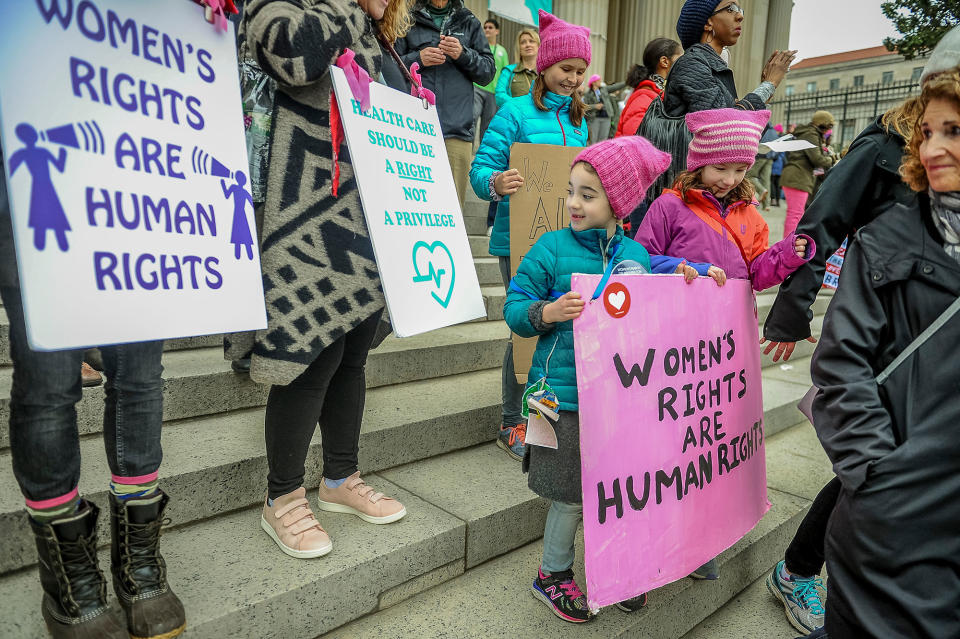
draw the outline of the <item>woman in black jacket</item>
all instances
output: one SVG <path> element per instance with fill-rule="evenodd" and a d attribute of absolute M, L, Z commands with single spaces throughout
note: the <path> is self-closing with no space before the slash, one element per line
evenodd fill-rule
<path fill-rule="evenodd" d="M 741 36 L 744 17 L 743 9 L 733 0 L 687 0 L 681 10 L 677 25 L 677 33 L 685 52 L 676 62 L 670 72 L 664 96 L 664 109 L 669 116 L 679 117 L 691 112 L 713 109 L 736 107 L 753 110 L 763 109 L 786 74 L 797 51 L 775 51 L 764 67 L 760 87 L 738 100 L 733 72 L 721 56 L 723 49 L 735 45 Z"/>
<path fill-rule="evenodd" d="M 804 215 L 797 231 L 811 236 L 817 240 L 817 254 L 782 284 L 764 327 L 764 341 L 771 340 L 764 352 L 768 354 L 775 349 L 773 360 L 789 359 L 798 341 L 817 342 L 811 333 L 812 306 L 823 281 L 826 261 L 846 238 L 897 204 L 914 205 L 917 194 L 904 184 L 898 170 L 904 147 L 920 114 L 921 99 L 913 98 L 885 113 L 858 136 L 843 159 L 830 173 Z M 818 577 L 824 567 L 824 539 L 827 523 L 842 485 L 835 476 L 818 494 L 786 550 L 784 557 L 767 576 L 766 587 L 784 606 L 788 621 L 799 630 L 809 632 L 822 626 L 824 611 L 820 597 Z"/>
<path fill-rule="evenodd" d="M 842 485 L 826 534 L 827 569 L 832 583 L 824 628 L 831 639 L 909 637 L 960 638 L 960 501 L 960 404 L 957 400 L 960 372 L 952 355 L 960 338 L 960 316 L 954 316 L 880 385 L 876 377 L 960 296 L 960 72 L 944 73 L 925 86 L 921 97 L 923 110 L 907 150 L 900 173 L 919 197 L 913 205 L 898 204 L 859 231 L 849 246 L 841 284 L 828 311 L 821 340 L 813 359 L 812 380 L 821 390 L 813 405 L 816 430 Z"/>

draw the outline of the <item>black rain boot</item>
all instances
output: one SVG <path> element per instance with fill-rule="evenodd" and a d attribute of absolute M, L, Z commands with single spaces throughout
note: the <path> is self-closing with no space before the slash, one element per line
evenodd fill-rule
<path fill-rule="evenodd" d="M 186 625 L 185 613 L 182 603 L 170 588 L 166 579 L 166 564 L 158 548 L 161 527 L 164 523 L 163 513 L 170 498 L 158 489 L 155 494 L 145 497 L 122 500 L 111 494 L 112 574 L 116 594 L 125 613 L 131 639 L 169 639 L 182 634 Z"/>
<path fill-rule="evenodd" d="M 128 639 L 128 634 L 118 614 L 107 606 L 106 580 L 98 565 L 97 554 L 96 523 L 99 512 L 97 506 L 82 499 L 80 507 L 76 512 L 47 523 L 39 523 L 28 517 L 35 538 L 39 560 L 39 574 L 43 591 L 42 616 L 52 637 L 56 639 Z"/>

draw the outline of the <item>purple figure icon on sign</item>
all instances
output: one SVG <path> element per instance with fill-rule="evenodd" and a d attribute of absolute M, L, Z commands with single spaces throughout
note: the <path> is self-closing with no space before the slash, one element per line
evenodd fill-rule
<path fill-rule="evenodd" d="M 65 170 L 66 150 L 62 146 L 56 158 L 48 149 L 37 146 L 38 134 L 34 127 L 26 123 L 21 123 L 15 129 L 15 134 L 26 147 L 14 152 L 10 159 L 10 172 L 11 178 L 21 164 L 25 163 L 32 178 L 28 222 L 28 226 L 34 229 L 34 245 L 39 252 L 45 250 L 47 230 L 53 231 L 61 251 L 66 252 L 69 247 L 66 232 L 72 230 L 53 185 L 49 165 L 53 165 L 61 174 Z"/>
<path fill-rule="evenodd" d="M 252 197 L 244 187 L 247 181 L 245 174 L 238 170 L 234 176 L 236 184 L 228 187 L 226 181 L 221 178 L 221 185 L 225 198 L 229 199 L 233 198 L 234 204 L 234 210 L 230 243 L 235 244 L 235 259 L 241 259 L 241 245 L 245 246 L 248 259 L 253 260 L 253 240 L 245 211 L 246 202 L 250 202 L 251 206 L 253 205 Z"/>

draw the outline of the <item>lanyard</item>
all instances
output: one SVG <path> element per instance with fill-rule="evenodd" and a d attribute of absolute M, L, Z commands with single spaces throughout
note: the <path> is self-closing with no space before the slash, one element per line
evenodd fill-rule
<path fill-rule="evenodd" d="M 623 244 L 621 243 L 616 246 L 613 255 L 608 262 L 602 278 L 601 279 L 591 299 L 592 300 L 599 298 L 607 284 L 612 274 L 615 260 L 623 248 Z"/>

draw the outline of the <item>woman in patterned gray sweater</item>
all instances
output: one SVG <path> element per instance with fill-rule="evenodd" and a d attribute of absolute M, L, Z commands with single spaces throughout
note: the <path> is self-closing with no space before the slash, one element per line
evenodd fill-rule
<path fill-rule="evenodd" d="M 318 557 L 332 550 L 332 543 L 312 512 L 304 488 L 305 462 L 318 421 L 322 434 L 323 466 L 318 505 L 323 510 L 352 513 L 371 523 L 390 523 L 405 515 L 404 506 L 367 486 L 358 474 L 358 443 L 365 396 L 364 367 L 385 303 L 347 147 L 340 148 L 338 194 L 332 194 L 333 155 L 330 121 L 332 87 L 329 67 L 348 47 L 356 53 L 356 62 L 374 78 L 379 77 L 382 59 L 376 33 L 391 43 L 409 27 L 409 0 L 251 0 L 246 6 L 241 32 L 260 68 L 278 82 L 261 248 L 268 326 L 265 330 L 232 338 L 227 355 L 240 356 L 252 348 L 251 378 L 271 386 L 264 423 L 269 473 L 261 526 L 287 555 L 302 558 Z"/>

